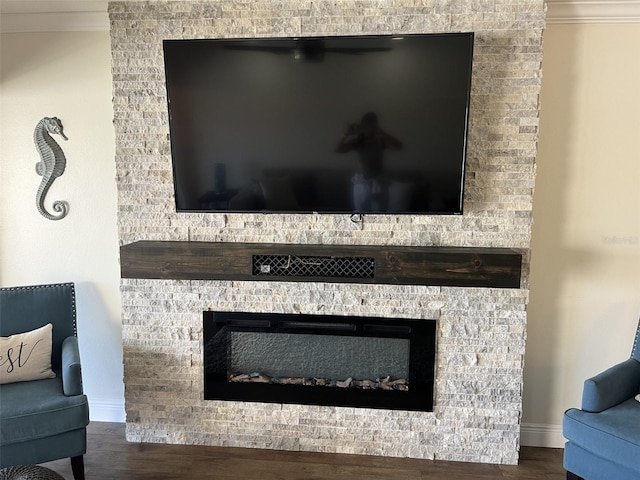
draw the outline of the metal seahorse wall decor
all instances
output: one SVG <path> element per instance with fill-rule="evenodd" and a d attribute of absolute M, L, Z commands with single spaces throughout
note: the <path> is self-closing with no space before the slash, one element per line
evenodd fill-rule
<path fill-rule="evenodd" d="M 45 197 L 55 179 L 61 176 L 64 172 L 66 165 L 66 159 L 61 147 L 58 144 L 51 136 L 51 134 L 59 134 L 65 141 L 69 139 L 63 132 L 63 127 L 61 121 L 55 117 L 46 117 L 39 121 L 34 130 L 34 142 L 40 156 L 41 161 L 36 164 L 36 170 L 37 174 L 43 177 L 36 195 L 36 205 L 39 213 L 49 220 L 59 220 L 65 217 L 68 212 L 68 204 L 64 201 L 55 201 L 53 204 L 53 209 L 58 215 L 53 215 L 46 210 L 44 204 Z"/>

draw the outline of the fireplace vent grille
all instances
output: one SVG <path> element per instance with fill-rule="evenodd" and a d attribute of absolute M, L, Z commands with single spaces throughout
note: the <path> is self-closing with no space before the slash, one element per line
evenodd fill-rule
<path fill-rule="evenodd" d="M 311 277 L 354 278 L 374 278 L 375 272 L 375 260 L 371 257 L 351 257 L 317 256 L 271 255 L 253 255 L 253 276 L 267 276 L 280 277 L 284 276 Z"/>

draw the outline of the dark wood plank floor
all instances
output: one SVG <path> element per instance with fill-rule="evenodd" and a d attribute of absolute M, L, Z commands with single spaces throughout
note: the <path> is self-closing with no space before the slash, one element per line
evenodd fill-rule
<path fill-rule="evenodd" d="M 213 479 L 222 480 L 329 480 L 338 479 L 361 480 L 489 480 L 496 479 L 519 480 L 564 480 L 565 475 L 562 465 L 562 449 L 522 448 L 520 464 L 516 466 L 506 466 L 378 457 L 215 447 L 126 443 L 123 424 L 92 422 L 88 429 L 88 451 L 85 457 L 85 468 L 87 480 L 115 480 Z M 70 460 L 60 460 L 43 465 L 63 475 L 68 480 L 72 480 Z"/>

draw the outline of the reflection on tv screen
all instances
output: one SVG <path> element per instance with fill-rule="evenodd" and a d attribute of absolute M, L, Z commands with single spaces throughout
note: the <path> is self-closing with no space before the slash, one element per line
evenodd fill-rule
<path fill-rule="evenodd" d="M 164 51 L 176 201 L 177 211 L 387 213 L 461 214 L 462 206 L 473 44 L 473 33 L 401 36 L 343 37 L 230 40 L 165 40 Z"/>

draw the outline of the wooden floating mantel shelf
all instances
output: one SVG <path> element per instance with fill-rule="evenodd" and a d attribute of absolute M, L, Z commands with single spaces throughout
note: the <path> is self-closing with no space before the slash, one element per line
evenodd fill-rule
<path fill-rule="evenodd" d="M 122 278 L 190 280 L 280 281 L 325 282 L 412 285 L 513 288 L 520 288 L 522 255 L 516 251 L 504 248 L 374 246 L 278 244 L 176 241 L 140 241 L 120 247 Z"/>

